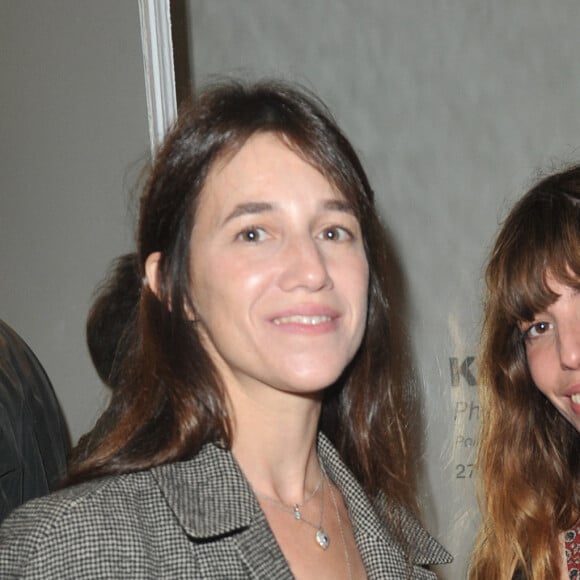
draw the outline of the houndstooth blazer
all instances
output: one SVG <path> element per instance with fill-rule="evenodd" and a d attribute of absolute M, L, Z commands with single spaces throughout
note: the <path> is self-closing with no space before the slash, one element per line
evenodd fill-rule
<path fill-rule="evenodd" d="M 0 529 L 0 578 L 63 579 L 115 578 L 292 579 L 292 574 L 253 492 L 231 453 L 215 445 L 208 444 L 192 460 L 170 464 L 137 473 L 108 477 L 70 488 L 29 503 L 13 512 Z M 369 579 L 434 579 L 435 575 L 422 566 L 450 562 L 450 555 L 410 517 L 405 518 L 405 532 L 416 548 L 411 575 L 404 556 L 385 527 L 377 511 L 327 439 L 321 434 L 318 442 L 320 458 L 328 474 L 342 492 L 350 514 L 356 539 Z"/>

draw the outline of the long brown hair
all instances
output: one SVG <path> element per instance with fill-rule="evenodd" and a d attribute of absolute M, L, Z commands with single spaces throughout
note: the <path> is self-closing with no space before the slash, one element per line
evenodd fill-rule
<path fill-rule="evenodd" d="M 480 476 L 480 500 L 483 521 L 474 552 L 470 578 L 481 580 L 505 580 L 515 576 L 531 580 L 552 580 L 559 577 L 561 556 L 560 533 L 575 524 L 580 516 L 580 435 L 535 386 L 529 372 L 520 324 L 531 320 L 558 298 L 547 285 L 548 273 L 560 282 L 580 289 L 580 165 L 544 178 L 515 205 L 500 229 L 486 269 L 487 290 L 479 367 L 482 420 L 477 462 Z"/>
<path fill-rule="evenodd" d="M 231 445 L 231 427 L 222 383 L 185 310 L 193 307 L 190 294 L 189 243 L 199 197 L 212 164 L 240 148 L 256 132 L 272 132 L 281 136 L 289 146 L 315 167 L 351 202 L 361 226 L 370 273 L 368 320 L 361 348 L 338 382 L 326 391 L 320 427 L 330 438 L 370 496 L 381 492 L 405 506 L 414 507 L 413 487 L 409 479 L 410 459 L 407 449 L 406 409 L 408 404 L 403 375 L 401 349 L 394 340 L 388 299 L 390 276 L 386 235 L 375 209 L 373 193 L 358 156 L 324 105 L 307 90 L 275 80 L 248 85 L 230 80 L 208 88 L 181 115 L 157 155 L 142 196 L 137 241 L 138 264 L 143 277 L 145 260 L 152 252 L 161 252 L 159 271 L 160 298 L 146 286 L 142 288 L 131 348 L 124 355 L 124 365 L 117 377 L 111 403 L 95 427 L 79 444 L 70 470 L 69 484 L 101 476 L 130 472 L 193 457 L 206 442 L 219 442 L 227 447 Z"/>

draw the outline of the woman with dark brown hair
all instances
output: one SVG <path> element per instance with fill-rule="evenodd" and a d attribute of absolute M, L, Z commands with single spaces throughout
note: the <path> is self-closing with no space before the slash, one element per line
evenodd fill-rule
<path fill-rule="evenodd" d="M 413 520 L 405 414 L 407 397 L 387 299 L 389 276 L 385 235 L 377 215 L 370 186 L 356 154 L 323 105 L 303 90 L 277 81 L 248 85 L 231 82 L 206 89 L 182 115 L 157 156 L 142 197 L 138 234 L 138 265 L 144 282 L 129 348 L 125 348 L 110 405 L 92 432 L 81 440 L 71 464 L 67 490 L 17 512 L 0 532 L 0 575 L 42 577 L 349 578 L 434 578 L 426 566 L 448 560 L 448 554 Z"/>
<path fill-rule="evenodd" d="M 483 414 L 478 454 L 483 522 L 474 554 L 470 576 L 474 580 L 503 580 L 513 578 L 532 580 L 550 580 L 578 577 L 580 551 L 580 166 L 546 177 L 528 192 L 514 207 L 503 224 L 495 243 L 486 271 L 487 291 L 480 368 L 480 395 Z"/>

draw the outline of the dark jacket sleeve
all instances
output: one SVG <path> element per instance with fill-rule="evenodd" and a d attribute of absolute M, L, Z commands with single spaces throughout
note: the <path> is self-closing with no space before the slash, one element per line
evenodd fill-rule
<path fill-rule="evenodd" d="M 68 434 L 61 410 L 52 386 L 43 368 L 29 347 L 10 327 L 0 320 L 0 522 L 15 508 L 28 500 L 48 493 L 65 473 L 68 448 Z"/>

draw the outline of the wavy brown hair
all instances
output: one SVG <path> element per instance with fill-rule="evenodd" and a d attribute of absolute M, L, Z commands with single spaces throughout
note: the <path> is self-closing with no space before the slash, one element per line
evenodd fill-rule
<path fill-rule="evenodd" d="M 382 492 L 404 506 L 414 507 L 406 415 L 409 404 L 404 380 L 402 348 L 394 340 L 388 299 L 391 268 L 387 239 L 375 209 L 373 192 L 357 155 L 324 105 L 307 90 L 281 82 L 265 81 L 250 85 L 229 80 L 207 88 L 184 110 L 157 155 L 142 194 L 137 241 L 138 266 L 143 277 L 146 257 L 160 251 L 159 278 L 159 298 L 146 286 L 142 287 L 130 348 L 125 349 L 122 368 L 115 376 L 115 388 L 108 408 L 90 433 L 80 440 L 70 470 L 69 485 L 104 475 L 126 473 L 193 457 L 208 441 L 230 446 L 232 433 L 222 382 L 185 310 L 193 308 L 190 292 L 190 238 L 200 194 L 212 164 L 240 149 L 250 136 L 262 131 L 277 134 L 296 152 L 317 169 L 350 201 L 360 223 L 370 272 L 368 318 L 362 346 L 337 383 L 326 390 L 320 426 L 338 448 L 340 454 L 371 496 Z"/>
<path fill-rule="evenodd" d="M 470 574 L 472 580 L 504 580 L 516 577 L 531 580 L 553 580 L 559 577 L 561 556 L 560 533 L 574 525 L 580 516 L 580 435 L 535 386 L 530 375 L 520 324 L 531 321 L 559 297 L 547 285 L 548 273 L 560 282 L 580 289 L 580 165 L 544 178 L 516 203 L 499 231 L 486 271 L 487 290 L 479 367 L 482 419 L 477 461 L 480 479 L 480 501 L 483 521 L 474 552 Z"/>

